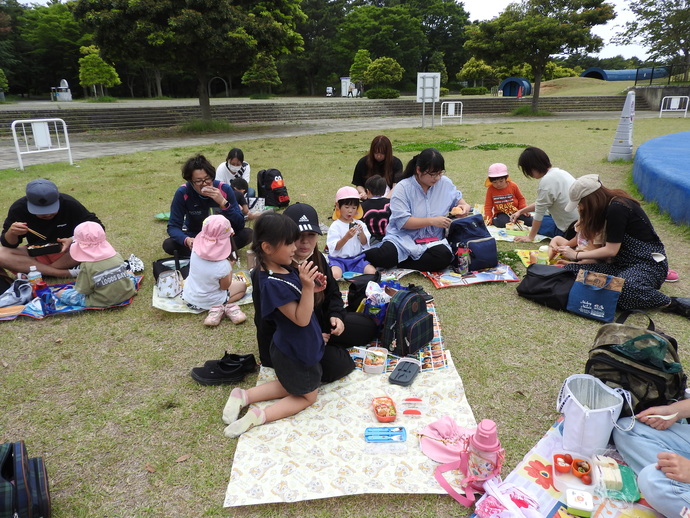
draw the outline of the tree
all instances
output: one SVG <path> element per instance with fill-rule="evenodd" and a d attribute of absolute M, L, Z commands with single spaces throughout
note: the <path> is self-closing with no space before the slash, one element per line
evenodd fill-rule
<path fill-rule="evenodd" d="M 258 0 L 247 0 L 240 2 L 223 0 L 75 0 L 74 14 L 94 30 L 94 39 L 109 60 L 141 59 L 158 68 L 171 64 L 196 77 L 201 115 L 204 120 L 211 120 L 211 114 L 207 83 L 209 78 L 233 67 L 248 67 L 260 51 L 275 56 L 300 50 L 303 40 L 295 30 L 296 23 L 305 19 L 298 0 L 275 0 L 269 3 Z"/>
<path fill-rule="evenodd" d="M 349 73 L 352 81 L 364 81 L 365 76 L 368 68 L 372 62 L 369 51 L 365 49 L 360 49 L 356 53 L 352 64 Z"/>
<path fill-rule="evenodd" d="M 94 97 L 97 97 L 97 86 L 100 86 L 100 96 L 104 95 L 103 87 L 111 87 L 120 84 L 121 81 L 114 67 L 105 62 L 99 54 L 99 49 L 93 45 L 88 47 L 83 47 L 79 50 L 85 55 L 79 61 L 79 74 L 80 84 L 85 87 L 93 86 Z"/>
<path fill-rule="evenodd" d="M 400 81 L 403 76 L 404 70 L 398 62 L 392 58 L 386 57 L 381 57 L 373 61 L 369 66 L 365 75 L 365 82 L 371 84 L 378 86 L 383 85 L 392 85 Z"/>
<path fill-rule="evenodd" d="M 8 82 L 5 74 L 3 70 L 3 69 L 0 68 L 0 92 L 4 92 L 8 91 L 9 87 L 9 83 Z"/>
<path fill-rule="evenodd" d="M 429 64 L 427 67 L 427 72 L 438 72 L 441 74 L 441 78 L 440 82 L 442 86 L 448 83 L 448 75 L 446 66 L 444 62 L 444 53 L 440 51 L 436 51 L 432 53 Z"/>
<path fill-rule="evenodd" d="M 512 3 L 498 17 L 468 27 L 468 40 L 465 45 L 476 57 L 486 60 L 489 64 L 509 66 L 518 63 L 526 63 L 531 66 L 534 74 L 534 88 L 531 107 L 534 112 L 538 111 L 540 86 L 546 66 L 554 55 L 572 53 L 580 51 L 591 52 L 599 50 L 603 44 L 603 39 L 592 34 L 591 28 L 597 25 L 604 24 L 615 16 L 612 5 L 606 3 L 602 0 L 523 0 L 520 4 Z"/>
<path fill-rule="evenodd" d="M 492 67 L 488 65 L 483 61 L 472 57 L 465 63 L 456 76 L 458 80 L 467 81 L 473 80 L 473 86 L 477 87 L 477 80 L 481 80 L 481 87 L 484 83 L 484 79 L 495 76 L 496 72 Z"/>
<path fill-rule="evenodd" d="M 261 52 L 256 57 L 255 61 L 249 69 L 242 77 L 242 82 L 247 85 L 258 87 L 263 94 L 264 88 L 270 89 L 271 86 L 276 86 L 282 84 L 276 66 L 275 58 L 268 54 Z"/>
<path fill-rule="evenodd" d="M 690 72 L 690 0 L 631 0 L 627 5 L 635 16 L 633 21 L 627 22 L 624 31 L 618 34 L 614 41 L 625 44 L 631 43 L 638 38 L 651 52 L 651 58 L 657 60 L 679 60 L 685 67 L 684 78 L 687 82 Z"/>

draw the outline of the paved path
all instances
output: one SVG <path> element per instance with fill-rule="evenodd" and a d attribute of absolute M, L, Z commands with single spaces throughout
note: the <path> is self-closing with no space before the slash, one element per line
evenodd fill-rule
<path fill-rule="evenodd" d="M 381 130 L 396 128 L 422 128 L 422 118 L 418 117 L 394 117 L 339 119 L 324 119 L 301 121 L 254 123 L 238 124 L 237 128 L 245 128 L 238 134 L 218 134 L 176 138 L 154 138 L 142 140 L 118 140 L 108 141 L 106 136 L 100 142 L 87 141 L 94 136 L 80 133 L 69 135 L 73 158 L 77 162 L 82 159 L 113 155 L 119 155 L 145 151 L 162 150 L 180 147 L 190 147 L 244 140 L 328 133 L 344 131 Z M 552 120 L 619 120 L 620 112 L 561 112 L 548 117 L 521 117 L 486 115 L 470 115 L 463 118 L 462 124 L 501 123 Z M 9 137 L 0 140 L 0 169 L 18 168 L 18 162 L 13 140 Z M 52 152 L 33 155 L 23 155 L 24 167 L 41 163 L 67 162 L 67 152 Z M 655 112 L 636 112 L 636 118 L 653 118 L 659 115 Z M 36 105 L 36 118 L 40 118 L 40 107 L 54 108 L 54 104 L 48 104 L 38 101 Z M 61 103 L 61 109 L 79 109 L 77 104 Z M 431 118 L 428 114 L 423 127 L 431 129 Z M 446 121 L 446 125 L 459 125 L 457 121 Z M 145 106 L 146 101 L 130 101 L 131 104 L 137 102 Z M 439 127 L 438 116 L 434 127 Z M 5 108 L 9 105 L 0 105 Z"/>

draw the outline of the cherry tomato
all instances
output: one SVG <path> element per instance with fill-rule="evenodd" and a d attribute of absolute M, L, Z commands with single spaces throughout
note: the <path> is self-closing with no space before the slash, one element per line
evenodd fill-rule
<path fill-rule="evenodd" d="M 572 464 L 573 460 L 572 456 L 569 454 L 565 454 L 564 453 L 563 458 L 567 464 Z"/>
<path fill-rule="evenodd" d="M 590 485 L 592 482 L 591 476 L 589 475 L 583 475 L 581 478 L 582 483 L 586 485 Z"/>

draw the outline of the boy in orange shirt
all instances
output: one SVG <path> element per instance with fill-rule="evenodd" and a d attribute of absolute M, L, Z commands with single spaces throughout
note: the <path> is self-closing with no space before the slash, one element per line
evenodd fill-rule
<path fill-rule="evenodd" d="M 484 215 L 487 225 L 493 225 L 499 228 L 505 228 L 506 224 L 510 221 L 510 215 L 526 206 L 526 201 L 519 188 L 509 177 L 507 166 L 501 163 L 495 163 L 490 166 L 488 170 L 488 177 L 485 183 L 487 190 L 484 207 Z M 531 226 L 533 219 L 531 216 L 522 215 L 518 219 L 527 226 Z"/>

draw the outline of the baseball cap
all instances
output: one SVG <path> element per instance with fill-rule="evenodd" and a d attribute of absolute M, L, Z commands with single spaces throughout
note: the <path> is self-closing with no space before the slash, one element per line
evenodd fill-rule
<path fill-rule="evenodd" d="M 569 190 L 569 194 L 570 202 L 565 206 L 565 210 L 569 212 L 576 210 L 580 201 L 585 197 L 599 189 L 602 185 L 597 174 L 588 174 L 577 179 L 571 186 Z"/>
<path fill-rule="evenodd" d="M 58 212 L 60 206 L 59 199 L 59 194 L 57 186 L 51 181 L 44 179 L 36 179 L 27 184 L 26 189 L 27 207 L 30 213 L 37 215 L 42 215 L 53 214 Z"/>
<path fill-rule="evenodd" d="M 314 232 L 322 236 L 322 231 L 320 227 L 317 212 L 311 205 L 297 202 L 291 205 L 285 209 L 284 214 L 294 221 L 298 226 L 300 232 Z"/>

